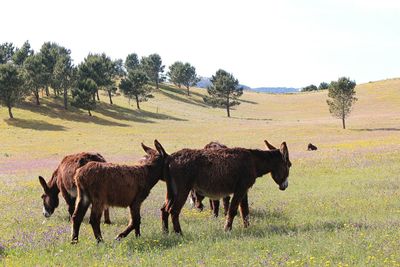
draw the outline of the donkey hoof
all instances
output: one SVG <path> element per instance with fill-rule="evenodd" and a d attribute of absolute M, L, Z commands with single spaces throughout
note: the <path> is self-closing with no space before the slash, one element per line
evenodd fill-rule
<path fill-rule="evenodd" d="M 102 243 L 104 242 L 102 238 L 100 237 L 101 238 L 96 238 L 97 244 Z"/>
<path fill-rule="evenodd" d="M 117 235 L 115 238 L 116 241 L 121 241 L 123 237 L 122 235 Z"/>
<path fill-rule="evenodd" d="M 73 245 L 78 243 L 78 238 L 74 238 L 71 240 L 71 244 L 73 244 Z"/>
<path fill-rule="evenodd" d="M 110 220 L 106 220 L 105 219 L 104 224 L 106 224 L 110 225 L 111 223 L 111 221 Z"/>
<path fill-rule="evenodd" d="M 225 232 L 230 232 L 232 230 L 232 226 L 230 225 L 225 225 L 224 228 Z"/>

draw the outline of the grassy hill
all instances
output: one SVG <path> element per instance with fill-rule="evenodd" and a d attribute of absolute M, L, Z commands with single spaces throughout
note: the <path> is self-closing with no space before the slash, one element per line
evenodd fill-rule
<path fill-rule="evenodd" d="M 340 121 L 330 116 L 326 102 L 327 92 L 316 92 L 285 95 L 272 95 L 245 91 L 240 105 L 231 112 L 232 118 L 227 118 L 224 109 L 214 109 L 205 105 L 202 100 L 205 89 L 191 89 L 192 95 L 188 98 L 184 89 L 166 86 L 155 92 L 155 98 L 141 105 L 142 110 L 137 110 L 122 96 L 115 97 L 113 105 L 106 104 L 107 96 L 100 96 L 103 100 L 90 118 L 84 111 L 74 109 L 63 111 L 61 99 L 44 98 L 40 107 L 28 101 L 14 110 L 15 120 L 7 120 L 7 109 L 0 108 L 0 239 L 0 259 L 7 265 L 118 265 L 155 265 L 347 265 L 400 265 L 400 189 L 399 185 L 400 139 L 400 78 L 356 86 L 358 100 L 347 123 L 348 129 L 342 130 Z M 111 214 L 114 225 L 102 227 L 105 244 L 96 245 L 87 221 L 83 225 L 80 243 L 76 246 L 69 245 L 70 229 L 64 201 L 48 221 L 42 216 L 41 189 L 37 179 L 38 174 L 49 177 L 64 155 L 81 151 L 98 151 L 109 161 L 121 163 L 133 162 L 142 156 L 140 141 L 150 145 L 156 137 L 170 153 L 185 147 L 200 148 L 213 139 L 230 146 L 263 148 L 263 140 L 267 139 L 277 146 L 283 141 L 287 141 L 293 165 L 289 179 L 289 188 L 284 192 L 279 191 L 269 175 L 260 178 L 249 192 L 251 227 L 244 229 L 238 216 L 235 220 L 232 233 L 223 233 L 223 218 L 213 219 L 208 209 L 200 213 L 185 206 L 181 220 L 184 236 L 162 235 L 159 214 L 165 192 L 165 183 L 158 183 L 142 207 L 142 238 L 136 239 L 133 234 L 121 242 L 112 241 L 114 236 L 127 224 L 128 212 L 124 209 L 112 209 Z M 318 146 L 318 152 L 307 152 L 306 148 L 309 141 Z"/>

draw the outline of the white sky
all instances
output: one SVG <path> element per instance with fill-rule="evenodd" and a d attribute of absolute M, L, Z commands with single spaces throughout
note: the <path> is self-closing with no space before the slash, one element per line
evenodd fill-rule
<path fill-rule="evenodd" d="M 126 0 L 103 1 L 73 0 L 13 0 L 2 1 L 0 15 L 0 43 L 11 42 L 20 47 L 25 40 L 29 40 L 34 50 L 38 50 L 44 41 L 54 41 L 72 50 L 73 63 L 77 64 L 90 52 L 96 53 L 104 52 L 113 58 L 126 58 L 127 54 L 134 52 L 141 56 L 158 53 L 167 67 L 177 60 L 188 62 L 195 66 L 199 75 L 210 76 L 220 67 L 232 73 L 241 83 L 252 87 L 269 86 L 285 86 L 302 87 L 313 83 L 317 85 L 322 81 L 330 81 L 346 75 L 360 83 L 387 78 L 400 77 L 400 0 L 230 0 L 205 0 L 201 1 L 183 0 L 148 0 L 144 1 Z"/>

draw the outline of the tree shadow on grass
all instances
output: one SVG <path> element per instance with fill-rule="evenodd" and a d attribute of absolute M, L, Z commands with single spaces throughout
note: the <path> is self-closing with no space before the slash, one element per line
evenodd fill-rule
<path fill-rule="evenodd" d="M 36 113 L 52 118 L 56 118 L 68 121 L 82 122 L 89 123 L 93 123 L 106 126 L 114 126 L 125 127 L 129 126 L 129 125 L 111 121 L 101 118 L 94 116 L 90 116 L 79 109 L 69 106 L 67 111 L 64 109 L 62 103 L 61 104 L 62 99 L 55 99 L 52 101 L 43 97 L 41 100 L 41 105 L 39 106 L 29 102 L 23 102 L 18 108 Z M 101 107 L 99 110 L 92 111 L 95 113 L 101 111 Z"/>
<path fill-rule="evenodd" d="M 248 120 L 255 121 L 273 121 L 273 119 L 265 118 L 257 118 L 243 117 L 239 117 L 231 116 L 232 119 Z"/>
<path fill-rule="evenodd" d="M 188 96 L 178 89 L 174 88 L 165 85 L 161 85 L 160 88 L 159 92 L 164 95 L 174 100 L 189 104 L 196 105 L 202 107 L 210 107 L 204 103 L 204 102 L 194 98 Z M 200 97 L 204 96 L 198 93 L 192 93 L 190 94 L 196 95 Z M 180 95 L 185 95 L 184 97 L 178 96 Z"/>
<path fill-rule="evenodd" d="M 13 119 L 4 119 L 5 123 L 6 123 L 11 126 L 25 129 L 29 129 L 41 131 L 65 131 L 66 129 L 65 127 L 61 125 L 51 124 L 45 121 L 41 120 L 36 120 L 32 119 L 28 120 L 19 118 L 15 118 Z"/>
<path fill-rule="evenodd" d="M 361 129 L 352 129 L 350 130 L 357 131 L 369 131 L 367 132 L 372 131 L 400 131 L 400 128 L 363 128 Z"/>
<path fill-rule="evenodd" d="M 159 113 L 156 113 L 144 110 L 131 109 L 119 106 L 114 104 L 112 105 L 105 103 L 99 103 L 99 109 L 96 111 L 103 115 L 109 117 L 119 120 L 123 120 L 139 122 L 146 123 L 154 123 L 154 121 L 148 119 L 165 120 L 185 121 L 187 120 L 176 117 Z"/>
<path fill-rule="evenodd" d="M 238 99 L 239 102 L 251 104 L 260 104 L 254 101 L 241 99 Z"/>

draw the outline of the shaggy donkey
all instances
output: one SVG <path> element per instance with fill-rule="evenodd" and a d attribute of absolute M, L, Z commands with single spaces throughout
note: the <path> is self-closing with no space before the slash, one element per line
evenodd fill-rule
<path fill-rule="evenodd" d="M 193 207 L 195 207 L 201 211 L 204 209 L 204 204 L 203 206 L 202 201 L 205 197 L 199 194 L 194 190 L 191 190 L 189 195 L 189 199 L 192 206 Z M 219 199 L 215 200 L 210 199 L 209 201 L 210 205 L 210 209 L 212 210 L 214 217 L 218 217 L 219 213 L 219 209 L 220 203 Z M 209 149 L 213 150 L 218 149 L 222 149 L 227 148 L 227 146 L 216 141 L 212 141 L 205 146 L 204 149 Z M 228 195 L 223 198 L 224 215 L 226 216 L 228 211 L 229 206 L 230 196 Z"/>
<path fill-rule="evenodd" d="M 77 192 L 73 177 L 77 169 L 92 161 L 101 162 L 106 162 L 103 156 L 97 153 L 91 153 L 81 152 L 83 153 L 74 154 L 65 156 L 53 174 L 50 180 L 46 183 L 45 179 L 41 176 L 39 176 L 39 181 L 44 190 L 44 194 L 42 195 L 43 203 L 43 215 L 46 217 L 50 217 L 59 204 L 59 199 L 58 195 L 60 191 L 66 202 L 68 207 L 68 211 L 71 218 L 74 211 Z M 105 223 L 110 224 L 109 210 L 105 208 L 104 215 Z"/>
<path fill-rule="evenodd" d="M 85 214 L 90 204 L 92 205 L 90 217 L 90 223 L 92 226 L 95 238 L 99 242 L 103 241 L 100 229 L 100 219 L 102 210 L 107 206 L 130 207 L 130 222 L 126 229 L 115 238 L 118 240 L 125 237 L 134 229 L 136 236 L 140 236 L 140 208 L 142 203 L 146 198 L 155 184 L 163 177 L 164 163 L 165 158 L 168 156 L 159 142 L 155 139 L 154 144 L 158 152 L 152 149 L 150 150 L 142 144 L 143 148 L 148 155 L 147 160 L 143 161 L 141 165 L 129 166 L 98 162 L 92 162 L 77 170 L 74 177 L 78 190 L 78 197 L 74 213 L 72 217 L 72 243 L 78 242 L 79 228 Z"/>
<path fill-rule="evenodd" d="M 248 207 L 247 192 L 250 187 L 254 184 L 257 177 L 260 177 L 270 172 L 273 179 L 279 186 L 279 190 L 285 190 L 288 185 L 289 170 L 291 166 L 287 145 L 284 141 L 279 148 L 266 151 L 255 149 L 235 148 L 231 148 L 212 150 L 203 149 L 199 150 L 189 149 L 183 149 L 170 155 L 166 162 L 165 177 L 167 185 L 167 198 L 165 203 L 161 210 L 162 223 L 164 232 L 168 232 L 168 218 L 170 213 L 175 233 L 181 233 L 181 229 L 179 221 L 179 214 L 187 198 L 188 194 L 191 189 L 195 189 L 199 194 L 215 199 L 223 197 L 233 193 L 225 225 L 225 230 L 231 230 L 233 221 L 239 205 L 243 221 L 245 227 L 249 226 L 248 217 L 249 211 Z"/>

